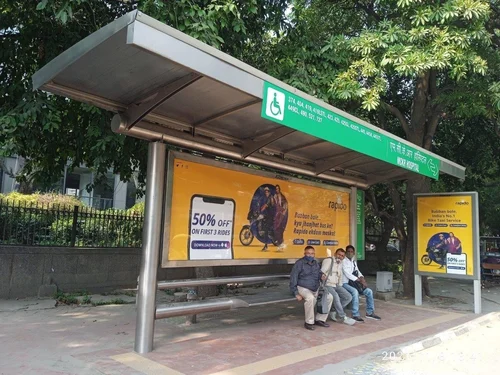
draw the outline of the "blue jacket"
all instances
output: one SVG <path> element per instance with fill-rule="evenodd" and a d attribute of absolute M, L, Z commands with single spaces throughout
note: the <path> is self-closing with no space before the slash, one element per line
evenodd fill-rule
<path fill-rule="evenodd" d="M 293 295 L 298 295 L 297 285 L 315 292 L 319 289 L 322 274 L 320 265 L 315 259 L 311 262 L 306 261 L 305 258 L 300 258 L 294 265 L 291 272 L 290 277 L 290 289 Z"/>

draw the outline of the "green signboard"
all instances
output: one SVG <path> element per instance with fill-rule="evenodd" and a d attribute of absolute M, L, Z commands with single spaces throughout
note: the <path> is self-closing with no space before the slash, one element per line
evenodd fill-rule
<path fill-rule="evenodd" d="M 356 203 L 356 231 L 357 235 L 356 246 L 356 260 L 365 260 L 365 214 L 364 210 L 365 196 L 365 192 L 361 190 L 357 190 Z"/>
<path fill-rule="evenodd" d="M 265 81 L 264 88 L 261 116 L 267 119 L 361 153 L 428 177 L 438 179 L 440 162 L 434 157 L 426 152 L 400 142 L 397 137 L 392 137 L 385 135 L 354 121 L 274 85 Z"/>

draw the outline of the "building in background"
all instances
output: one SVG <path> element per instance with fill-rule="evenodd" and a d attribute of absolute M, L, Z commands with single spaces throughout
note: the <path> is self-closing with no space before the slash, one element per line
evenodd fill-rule
<path fill-rule="evenodd" d="M 132 207 L 136 202 L 136 196 L 137 190 L 135 181 L 121 182 L 119 174 L 107 173 L 105 182 L 98 185 L 88 193 L 87 186 L 94 182 L 94 174 L 92 170 L 83 165 L 71 170 L 65 170 L 64 176 L 59 183 L 53 186 L 50 191 L 74 196 L 81 200 L 86 206 L 102 209 L 116 208 L 117 209 L 124 209 Z M 6 194 L 19 189 L 19 183 L 12 177 L 18 174 L 24 164 L 23 158 L 15 156 L 13 157 L 4 157 L 0 166 L 0 193 Z"/>

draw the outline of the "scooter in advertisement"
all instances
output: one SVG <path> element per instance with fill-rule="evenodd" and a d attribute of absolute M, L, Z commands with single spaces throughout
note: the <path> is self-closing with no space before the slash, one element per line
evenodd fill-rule
<path fill-rule="evenodd" d="M 254 232 L 257 230 L 259 221 L 263 221 L 263 215 L 259 215 L 258 213 L 250 213 L 248 219 L 249 221 L 249 225 L 244 225 L 241 230 L 239 236 L 240 241 L 243 246 L 250 246 L 253 241 L 255 236 Z"/>
<path fill-rule="evenodd" d="M 421 263 L 425 265 L 429 265 L 433 262 L 437 263 L 438 264 L 442 267 L 446 265 L 446 252 L 443 251 L 433 246 L 426 248 L 427 253 L 422 256 L 421 259 Z"/>
<path fill-rule="evenodd" d="M 267 239 L 267 243 L 272 243 L 275 245 L 277 245 L 270 232 L 268 238 L 266 238 L 266 232 L 263 227 L 264 215 L 254 211 L 249 213 L 248 217 L 249 225 L 244 225 L 240 231 L 239 236 L 240 241 L 243 246 L 250 246 L 252 243 L 255 237 Z"/>

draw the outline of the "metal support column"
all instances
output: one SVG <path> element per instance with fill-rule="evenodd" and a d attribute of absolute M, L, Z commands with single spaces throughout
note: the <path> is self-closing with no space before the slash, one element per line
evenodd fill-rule
<path fill-rule="evenodd" d="M 482 310 L 481 289 L 481 281 L 480 279 L 478 280 L 473 280 L 474 303 L 474 313 L 477 314 L 481 314 Z"/>
<path fill-rule="evenodd" d="M 417 306 L 421 306 L 422 304 L 422 279 L 421 275 L 415 275 L 415 305 Z"/>
<path fill-rule="evenodd" d="M 159 263 L 159 255 L 162 226 L 162 215 L 164 184 L 165 167 L 166 157 L 166 145 L 158 142 L 152 142 L 149 144 L 148 155 L 145 207 L 145 218 L 144 222 L 142 254 L 137 302 L 137 309 L 136 330 L 134 350 L 141 354 L 150 352 L 153 348 L 156 305 L 157 275 L 157 270 Z"/>

